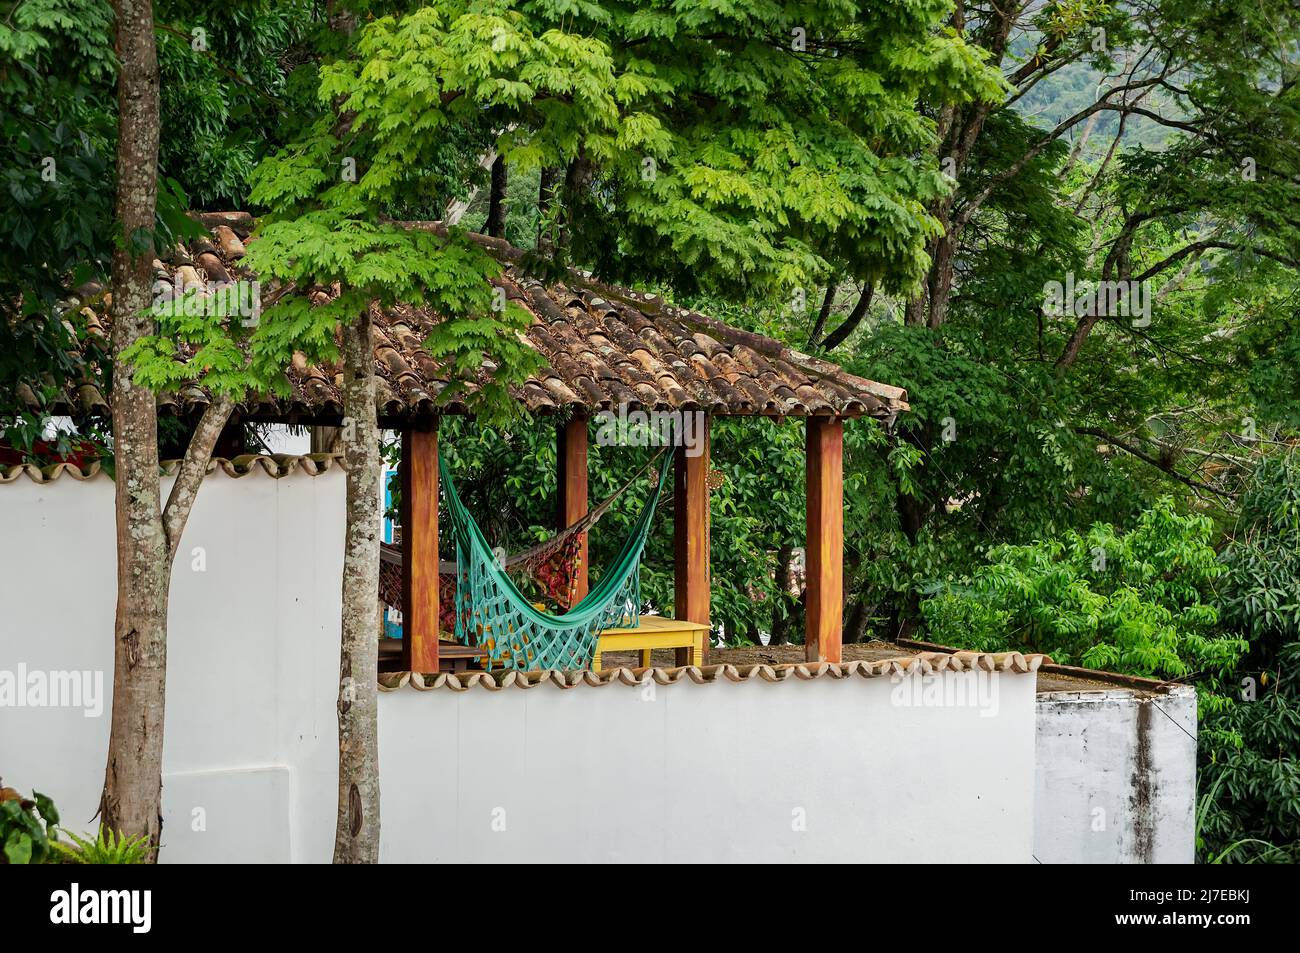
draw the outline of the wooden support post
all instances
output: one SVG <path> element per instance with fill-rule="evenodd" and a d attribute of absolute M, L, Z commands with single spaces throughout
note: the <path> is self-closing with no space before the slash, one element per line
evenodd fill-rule
<path fill-rule="evenodd" d="M 439 672 L 438 612 L 439 606 L 439 575 L 438 505 L 439 487 L 437 429 L 422 430 L 404 429 L 402 433 L 401 489 L 401 519 L 403 558 L 403 626 L 402 667 L 406 670 L 423 673 Z"/>
<path fill-rule="evenodd" d="M 842 657 L 843 520 L 842 479 L 843 423 L 838 418 L 809 418 L 806 423 L 806 656 L 809 662 L 823 661 L 839 663 Z"/>
<path fill-rule="evenodd" d="M 328 426 L 310 426 L 310 453 L 331 453 L 338 452 L 341 448 L 341 428 Z"/>
<path fill-rule="evenodd" d="M 588 514 L 588 423 L 586 419 L 576 417 L 557 427 L 557 456 L 558 462 L 557 485 L 557 529 L 564 530 Z M 575 603 L 587 595 L 589 582 L 588 567 L 588 540 L 585 532 L 581 537 L 578 566 L 575 579 L 574 598 Z"/>
<path fill-rule="evenodd" d="M 700 451 L 696 456 L 688 456 L 686 447 L 675 448 L 674 491 L 675 618 L 707 625 L 710 620 L 710 515 L 707 476 L 710 464 L 709 420 L 706 416 L 696 449 Z M 676 652 L 676 665 L 681 666 L 695 664 L 689 648 L 678 648 Z M 709 641 L 706 637 L 702 662 L 707 664 Z"/>

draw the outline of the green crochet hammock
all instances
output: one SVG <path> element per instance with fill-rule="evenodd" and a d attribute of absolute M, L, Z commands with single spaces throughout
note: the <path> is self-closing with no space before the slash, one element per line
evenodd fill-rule
<path fill-rule="evenodd" d="M 647 501 L 612 566 L 608 567 L 590 593 L 563 615 L 548 614 L 535 608 L 510 579 L 472 516 L 460 500 L 445 460 L 439 454 L 439 466 L 457 550 L 456 637 L 462 644 L 476 644 L 487 651 L 489 669 L 578 669 L 590 667 L 600 631 L 609 627 L 639 625 L 640 593 L 640 561 L 651 527 L 654 513 L 672 464 L 673 454 L 664 453 L 655 491 Z"/>

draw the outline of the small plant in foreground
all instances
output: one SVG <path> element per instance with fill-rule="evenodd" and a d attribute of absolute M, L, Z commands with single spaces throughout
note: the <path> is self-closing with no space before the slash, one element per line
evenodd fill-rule
<path fill-rule="evenodd" d="M 120 832 L 116 833 L 102 824 L 94 841 L 66 832 L 76 846 L 59 843 L 54 845 L 68 862 L 83 864 L 143 864 L 147 862 L 149 847 L 148 837 L 142 835 L 130 837 Z"/>
<path fill-rule="evenodd" d="M 14 788 L 0 787 L 0 862 L 10 864 L 44 863 L 52 859 L 59 816 L 52 800 L 35 791 L 31 799 L 25 798 Z"/>

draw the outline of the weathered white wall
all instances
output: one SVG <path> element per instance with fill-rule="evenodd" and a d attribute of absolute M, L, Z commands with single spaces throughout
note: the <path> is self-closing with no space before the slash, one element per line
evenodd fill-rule
<path fill-rule="evenodd" d="M 653 696 L 629 686 L 419 692 L 409 688 L 380 696 L 384 860 L 794 860 L 1029 861 L 1031 857 L 1034 730 L 1033 675 L 996 674 L 996 706 L 904 705 L 889 678 L 656 686 Z M 327 861 L 332 847 L 336 790 L 336 694 L 344 480 L 337 469 L 320 476 L 210 475 L 187 530 L 173 579 L 165 759 L 163 860 Z M 0 618 L 0 670 L 93 670 L 111 687 L 114 566 L 112 483 L 103 475 L 83 483 L 66 476 L 42 486 L 23 478 L 0 487 L 0 573 L 6 610 Z M 0 708 L 0 766 L 7 783 L 52 795 L 73 830 L 90 831 L 102 778 L 111 704 L 96 719 L 70 708 Z"/>
<path fill-rule="evenodd" d="M 1195 690 L 1180 685 L 1163 694 L 1128 690 L 1044 693 L 1038 697 L 1034 853 L 1041 863 L 1190 863 L 1194 860 L 1197 719 Z"/>
<path fill-rule="evenodd" d="M 276 479 L 259 470 L 236 479 L 218 471 L 206 478 L 181 546 L 172 580 L 164 786 L 164 860 L 329 859 L 335 802 L 336 719 L 334 705 L 338 660 L 344 481 L 337 467 L 321 476 L 298 474 Z M 0 617 L 0 670 L 86 670 L 102 673 L 105 696 L 111 695 L 115 590 L 113 483 L 103 474 L 84 482 L 65 475 L 46 485 L 22 477 L 0 487 L 0 584 L 5 608 Z M 111 716 L 111 700 L 105 697 L 99 718 L 68 708 L 0 708 L 0 767 L 6 783 L 52 795 L 69 829 L 93 831 Z M 192 830 L 200 816 L 207 830 Z"/>
<path fill-rule="evenodd" d="M 997 674 L 996 708 L 897 704 L 896 687 L 888 677 L 654 686 L 654 690 L 619 684 L 592 687 L 418 692 L 408 688 L 381 695 L 380 728 L 384 861 L 589 861 L 831 862 L 836 861 L 1031 862 L 1034 675 Z M 971 679 L 974 673 L 946 673 L 933 679 Z"/>

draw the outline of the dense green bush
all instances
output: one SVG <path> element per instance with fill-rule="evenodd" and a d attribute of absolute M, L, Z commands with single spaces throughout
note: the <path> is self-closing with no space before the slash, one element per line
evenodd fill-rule
<path fill-rule="evenodd" d="M 1300 641 L 1284 645 L 1273 659 L 1274 669 L 1243 674 L 1240 700 L 1203 718 L 1199 738 L 1199 788 L 1204 799 L 1199 815 L 1197 853 L 1206 861 L 1254 861 L 1300 862 L 1300 682 L 1294 672 L 1300 664 Z"/>
<path fill-rule="evenodd" d="M 1223 550 L 1222 561 L 1227 568 L 1219 590 L 1224 621 L 1248 635 L 1250 652 L 1234 678 L 1238 701 L 1221 710 L 1204 715 L 1199 738 L 1201 792 L 1211 796 L 1202 807 L 1197 849 L 1204 860 L 1297 862 L 1300 858 L 1300 682 L 1295 674 L 1300 662 L 1300 457 L 1293 453 L 1263 461 L 1243 498 L 1234 540 Z"/>
<path fill-rule="evenodd" d="M 1171 499 L 1163 499 L 1141 517 L 1127 534 L 1106 523 L 1095 523 L 1085 534 L 1069 530 L 1057 538 L 992 549 L 989 562 L 966 577 L 933 585 L 921 608 L 931 640 L 982 650 L 1017 649 L 1048 653 L 1058 662 L 1163 678 L 1213 677 L 1218 680 L 1231 673 L 1248 648 L 1245 640 L 1223 631 L 1212 597 L 1214 581 L 1226 573 L 1211 544 L 1213 525 L 1205 517 L 1177 514 Z M 1202 706 L 1220 707 L 1226 700 L 1206 692 Z"/>
<path fill-rule="evenodd" d="M 1222 604 L 1225 621 L 1241 630 L 1252 643 L 1251 659 L 1267 663 L 1285 643 L 1300 640 L 1300 459 L 1295 453 L 1263 460 L 1243 496 L 1236 538 L 1224 549 L 1223 562 L 1228 570 L 1222 586 Z"/>

